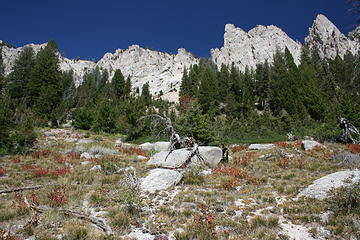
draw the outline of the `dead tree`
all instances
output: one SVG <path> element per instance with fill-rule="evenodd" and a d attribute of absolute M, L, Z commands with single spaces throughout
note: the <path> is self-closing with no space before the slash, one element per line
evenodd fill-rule
<path fill-rule="evenodd" d="M 349 120 L 345 118 L 340 118 L 339 125 L 342 129 L 343 133 L 342 132 L 341 139 L 345 142 L 355 143 L 359 143 L 360 135 L 360 133 L 356 127 L 352 124 L 351 124 Z"/>
<path fill-rule="evenodd" d="M 166 160 L 173 150 L 181 149 L 183 148 L 187 148 L 190 152 L 190 154 L 185 162 L 181 167 L 185 167 L 190 163 L 192 158 L 196 155 L 200 161 L 205 162 L 198 149 L 198 147 L 199 147 L 194 138 L 190 137 L 181 137 L 175 130 L 172 123 L 171 119 L 167 117 L 159 115 L 160 114 L 150 114 L 152 115 L 145 116 L 139 119 L 144 119 L 145 117 L 149 117 L 152 119 L 151 123 L 153 127 L 158 127 L 161 123 L 165 127 L 158 133 L 158 137 L 159 136 L 163 134 L 168 134 L 170 135 L 169 144 L 169 148 L 168 146 L 169 152 L 165 158 L 165 162 Z"/>

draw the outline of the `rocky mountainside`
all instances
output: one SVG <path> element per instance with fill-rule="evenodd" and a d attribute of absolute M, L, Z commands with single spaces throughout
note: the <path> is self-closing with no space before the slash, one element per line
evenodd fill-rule
<path fill-rule="evenodd" d="M 309 35 L 305 39 L 305 44 L 312 50 L 317 50 L 321 58 L 325 58 L 334 59 L 338 54 L 341 58 L 346 54 L 347 50 L 353 54 L 358 54 L 360 47 L 360 42 L 358 41 L 352 40 L 341 33 L 337 27 L 328 19 L 323 15 L 319 14 L 314 21 L 312 26 L 309 30 Z M 357 32 L 359 32 L 359 27 L 353 31 L 353 35 Z"/>
<path fill-rule="evenodd" d="M 92 70 L 97 66 L 101 70 L 106 69 L 112 77 L 116 69 L 120 69 L 125 77 L 131 76 L 133 88 L 141 88 L 144 83 L 149 82 L 151 93 L 157 95 L 163 93 L 163 98 L 172 101 L 178 101 L 178 92 L 182 76 L 183 69 L 195 64 L 200 60 L 181 47 L 176 55 L 143 48 L 137 45 L 132 45 L 126 50 L 118 49 L 113 53 L 107 53 L 97 62 L 67 59 L 59 54 L 61 70 L 66 71 L 73 70 L 76 86 L 80 85 L 83 77 L 85 73 Z M 224 46 L 220 48 L 211 49 L 211 59 L 220 69 L 221 63 L 230 66 L 233 62 L 240 70 L 244 70 L 246 66 L 253 67 L 267 60 L 270 64 L 273 60 L 273 56 L 277 49 L 282 51 L 287 47 L 293 56 L 296 64 L 299 64 L 302 45 L 301 43 L 290 38 L 286 33 L 276 26 L 258 26 L 248 32 L 236 27 L 232 24 L 225 25 Z M 359 53 L 360 44 L 356 37 L 359 32 L 359 28 L 355 29 L 349 36 L 349 38 L 342 34 L 336 26 L 323 15 L 318 15 L 312 26 L 309 30 L 309 35 L 305 39 L 305 43 L 310 49 L 317 50 L 321 58 L 329 58 L 333 59 L 338 53 L 342 58 L 347 51 L 355 54 Z M 23 47 L 15 48 L 10 48 L 4 45 L 3 50 L 3 55 L 5 66 L 5 74 L 9 74 L 15 59 L 19 54 Z M 27 44 L 37 53 L 45 44 Z"/>
<path fill-rule="evenodd" d="M 211 55 L 212 61 L 220 67 L 223 64 L 231 66 L 233 62 L 242 72 L 246 66 L 255 68 L 256 64 L 265 62 L 267 59 L 269 63 L 271 63 L 274 55 L 278 49 L 284 51 L 287 46 L 293 56 L 296 63 L 298 64 L 300 60 L 301 49 L 302 45 L 300 43 L 293 40 L 283 31 L 275 26 L 264 26 L 260 25 L 256 27 L 248 32 L 236 27 L 232 24 L 228 24 L 225 26 L 224 45 L 221 49 L 216 48 L 211 50 Z"/>

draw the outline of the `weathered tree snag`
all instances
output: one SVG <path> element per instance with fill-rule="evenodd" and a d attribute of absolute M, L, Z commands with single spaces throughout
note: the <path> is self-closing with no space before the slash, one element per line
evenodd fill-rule
<path fill-rule="evenodd" d="M 185 163 L 181 166 L 178 167 L 181 168 L 185 168 L 191 161 L 192 157 L 196 155 L 199 160 L 203 162 L 205 162 L 198 149 L 198 146 L 194 138 L 190 137 L 180 137 L 180 135 L 176 133 L 171 120 L 170 118 L 162 116 L 158 114 L 150 114 L 152 115 L 145 116 L 139 119 L 142 119 L 146 117 L 148 117 L 152 118 L 152 124 L 153 126 L 157 126 L 160 124 L 164 124 L 165 128 L 161 131 L 159 132 L 158 136 L 162 134 L 170 134 L 169 152 L 165 159 L 165 161 L 172 152 L 174 150 L 179 149 L 186 148 L 191 151 L 189 156 Z"/>
<path fill-rule="evenodd" d="M 43 207 L 37 206 L 29 206 L 33 209 L 38 212 L 42 213 L 48 211 L 55 210 L 63 213 L 67 215 L 72 216 L 85 220 L 89 221 L 101 229 L 109 236 L 113 235 L 113 232 L 110 226 L 106 224 L 103 220 L 92 217 L 82 214 L 79 213 L 69 209 L 61 209 L 63 208 L 55 209 L 51 208 L 42 206 Z"/>
<path fill-rule="evenodd" d="M 346 142 L 357 143 L 359 143 L 360 135 L 360 133 L 356 127 L 352 124 L 351 124 L 349 120 L 345 118 L 340 118 L 339 125 L 342 129 L 343 133 L 342 132 L 341 139 L 342 139 Z"/>
<path fill-rule="evenodd" d="M 49 185 L 35 185 L 33 186 L 28 186 L 16 188 L 10 189 L 0 190 L 0 194 L 7 193 L 16 192 L 28 190 L 38 189 L 43 188 Z"/>

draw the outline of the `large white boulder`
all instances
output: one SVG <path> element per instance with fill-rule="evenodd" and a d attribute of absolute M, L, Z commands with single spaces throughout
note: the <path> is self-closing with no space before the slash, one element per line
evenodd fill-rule
<path fill-rule="evenodd" d="M 169 155 L 169 151 L 162 151 L 152 156 L 148 163 L 150 165 L 156 165 L 161 167 L 172 168 L 177 168 L 184 164 L 191 154 L 191 150 L 184 148 L 183 149 L 173 150 Z M 199 147 L 199 152 L 206 164 L 208 164 L 211 166 L 215 166 L 221 161 L 222 155 L 222 151 L 220 148 L 216 147 L 204 146 Z M 202 162 L 195 156 L 191 159 L 191 163 L 197 163 Z"/>
<path fill-rule="evenodd" d="M 299 196 L 304 196 L 317 199 L 322 200 L 327 197 L 326 196 L 330 189 L 337 188 L 344 186 L 349 183 L 344 182 L 348 179 L 353 183 L 360 181 L 360 170 L 348 171 L 342 171 L 330 174 L 314 181 L 314 183 L 309 186 L 301 191 L 298 195 Z"/>
<path fill-rule="evenodd" d="M 164 190 L 169 188 L 170 187 L 179 183 L 182 178 L 183 174 L 175 170 L 156 168 L 158 169 L 152 169 L 146 177 L 142 179 L 140 187 L 142 191 L 147 191 L 151 193 L 153 193 L 158 190 Z"/>

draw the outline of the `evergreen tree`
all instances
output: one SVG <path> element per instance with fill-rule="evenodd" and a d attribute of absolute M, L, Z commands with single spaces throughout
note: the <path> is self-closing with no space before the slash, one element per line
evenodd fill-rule
<path fill-rule="evenodd" d="M 192 86 L 191 81 L 188 75 L 188 73 L 185 67 L 184 66 L 183 74 L 180 87 L 179 97 L 187 95 L 191 95 L 190 94 L 192 91 Z"/>
<path fill-rule="evenodd" d="M 7 87 L 9 91 L 11 98 L 22 99 L 26 97 L 27 91 L 26 87 L 29 83 L 30 79 L 35 63 L 34 53 L 32 47 L 26 47 L 22 49 L 22 50 L 19 56 L 15 61 L 8 79 L 8 85 Z"/>
<path fill-rule="evenodd" d="M 128 76 L 125 83 L 124 94 L 125 99 L 128 99 L 130 96 L 132 88 L 130 76 Z"/>
<path fill-rule="evenodd" d="M 55 42 L 51 40 L 44 49 L 40 50 L 36 57 L 35 65 L 31 75 L 31 78 L 27 86 L 27 90 L 29 98 L 29 102 L 30 106 L 34 106 L 35 111 L 41 116 L 47 119 L 54 118 L 53 113 L 54 109 L 56 108 L 60 101 L 62 96 L 61 87 L 60 85 L 62 76 L 59 67 L 59 61 L 57 53 L 57 46 Z"/>
<path fill-rule="evenodd" d="M 267 60 L 265 63 L 257 65 L 255 73 L 255 85 L 254 90 L 255 88 L 255 94 L 257 98 L 258 105 L 257 107 L 261 110 L 266 109 L 267 102 L 269 101 L 270 93 L 270 67 Z"/>
<path fill-rule="evenodd" d="M 117 69 L 115 72 L 114 76 L 113 76 L 111 84 L 116 98 L 120 99 L 124 97 L 125 91 L 125 80 L 123 75 L 120 69 Z"/>
<path fill-rule="evenodd" d="M 204 113 L 213 113 L 217 111 L 218 102 L 219 94 L 219 88 L 215 71 L 213 70 L 209 67 L 205 67 L 201 72 L 200 77 L 200 84 L 198 92 L 198 101 Z"/>
<path fill-rule="evenodd" d="M 146 83 L 142 86 L 141 97 L 147 107 L 148 106 L 151 104 L 152 98 L 151 93 L 150 95 L 149 84 L 148 82 Z"/>
<path fill-rule="evenodd" d="M 218 73 L 219 94 L 219 95 L 221 103 L 222 102 L 224 102 L 227 95 L 228 95 L 230 88 L 229 71 L 226 65 L 222 63 L 220 71 Z"/>

